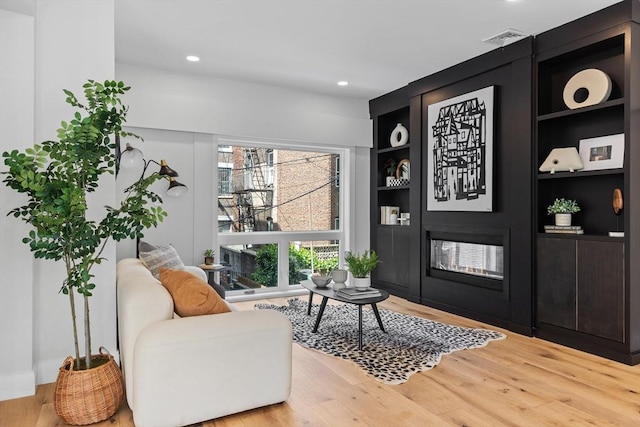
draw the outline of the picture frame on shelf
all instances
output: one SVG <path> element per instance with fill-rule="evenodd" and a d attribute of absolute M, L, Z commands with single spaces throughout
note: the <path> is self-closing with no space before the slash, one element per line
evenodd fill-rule
<path fill-rule="evenodd" d="M 408 159 L 403 159 L 398 162 L 396 170 L 396 178 L 400 180 L 400 179 L 404 180 L 408 183 L 410 180 L 410 160 Z"/>
<path fill-rule="evenodd" d="M 468 211 L 491 212 L 493 208 L 493 154 L 494 132 L 494 99 L 496 86 L 489 86 L 484 88 L 438 102 L 428 106 L 428 120 L 427 169 L 431 175 L 427 180 L 427 211 Z"/>
<path fill-rule="evenodd" d="M 606 136 L 584 139 L 580 140 L 579 147 L 579 153 L 584 166 L 583 171 L 594 170 L 615 169 L 622 168 L 624 163 L 624 134 L 615 134 Z"/>

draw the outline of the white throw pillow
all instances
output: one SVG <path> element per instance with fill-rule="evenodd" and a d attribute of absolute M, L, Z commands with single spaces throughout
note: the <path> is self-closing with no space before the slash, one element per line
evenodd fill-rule
<path fill-rule="evenodd" d="M 174 247 L 170 245 L 164 246 L 157 246 L 141 241 L 139 245 L 139 257 L 155 278 L 159 280 L 159 270 L 164 268 L 169 269 L 180 270 L 184 269 L 184 265 L 177 252 Z"/>

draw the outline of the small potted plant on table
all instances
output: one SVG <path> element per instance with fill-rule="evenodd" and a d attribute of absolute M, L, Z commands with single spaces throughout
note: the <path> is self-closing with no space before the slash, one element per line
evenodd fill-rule
<path fill-rule="evenodd" d="M 353 278 L 353 284 L 356 289 L 368 289 L 371 285 L 370 272 L 376 267 L 379 262 L 379 258 L 374 250 L 364 251 L 362 255 L 348 251 L 345 254 L 345 261 L 347 264 Z"/>
<path fill-rule="evenodd" d="M 563 198 L 556 198 L 552 204 L 548 206 L 547 211 L 549 215 L 555 215 L 555 226 L 570 226 L 572 221 L 572 214 L 579 212 L 580 208 L 576 201 Z"/>
<path fill-rule="evenodd" d="M 215 251 L 212 249 L 206 249 L 204 252 L 204 263 L 207 265 L 213 265 L 214 263 Z"/>

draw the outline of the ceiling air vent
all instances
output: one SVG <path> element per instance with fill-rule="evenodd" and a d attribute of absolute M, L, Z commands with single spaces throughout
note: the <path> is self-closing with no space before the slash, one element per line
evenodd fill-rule
<path fill-rule="evenodd" d="M 481 41 L 499 46 L 504 46 L 511 43 L 521 39 L 529 36 L 529 35 L 520 31 L 513 29 L 506 29 L 496 34 L 484 39 Z"/>

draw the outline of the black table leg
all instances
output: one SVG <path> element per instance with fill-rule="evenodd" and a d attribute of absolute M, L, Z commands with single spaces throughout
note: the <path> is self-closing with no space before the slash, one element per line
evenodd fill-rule
<path fill-rule="evenodd" d="M 372 303 L 371 305 L 380 328 L 383 332 L 386 332 L 384 328 L 377 306 L 375 303 Z"/>
<path fill-rule="evenodd" d="M 315 333 L 317 332 L 322 316 L 328 300 L 328 297 L 323 296 L 323 300 L 322 300 L 314 327 L 312 332 Z"/>
<path fill-rule="evenodd" d="M 358 342 L 358 348 L 361 352 L 362 348 L 362 305 L 360 304 L 359 303 L 358 308 L 359 325 Z"/>
<path fill-rule="evenodd" d="M 312 304 L 313 298 L 314 293 L 310 291 L 309 296 L 308 304 L 307 315 L 310 315 L 311 313 Z"/>

